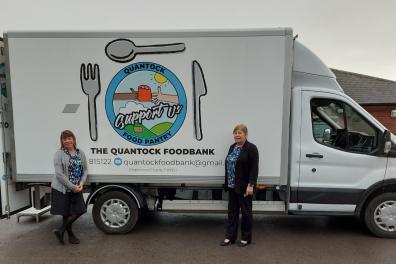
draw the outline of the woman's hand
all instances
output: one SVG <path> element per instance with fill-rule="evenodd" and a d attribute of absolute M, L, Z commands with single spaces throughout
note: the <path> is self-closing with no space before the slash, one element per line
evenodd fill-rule
<path fill-rule="evenodd" d="M 245 196 L 244 194 L 245 197 L 251 195 L 253 195 L 253 185 L 251 185 L 249 184 L 246 189 Z"/>
<path fill-rule="evenodd" d="M 83 185 L 81 182 L 80 184 L 76 186 L 73 190 L 73 192 L 78 193 L 82 191 L 83 189 Z"/>

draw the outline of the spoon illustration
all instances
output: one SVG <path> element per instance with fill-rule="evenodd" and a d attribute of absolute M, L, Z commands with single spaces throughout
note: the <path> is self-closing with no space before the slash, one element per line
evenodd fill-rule
<path fill-rule="evenodd" d="M 123 63 L 129 62 L 134 59 L 136 55 L 141 54 L 149 54 L 172 53 L 181 52 L 185 50 L 185 43 L 163 44 L 156 45 L 138 46 L 132 41 L 127 39 L 117 39 L 108 43 L 105 48 L 105 52 L 108 58 L 116 62 Z"/>

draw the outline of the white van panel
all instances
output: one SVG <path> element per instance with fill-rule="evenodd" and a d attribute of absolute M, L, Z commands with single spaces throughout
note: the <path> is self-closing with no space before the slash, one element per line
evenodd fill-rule
<path fill-rule="evenodd" d="M 16 173 L 19 181 L 48 178 L 54 173 L 52 162 L 54 152 L 59 148 L 59 133 L 67 128 L 75 132 L 79 148 L 84 150 L 89 162 L 89 174 L 97 181 L 134 181 L 135 176 L 141 182 L 158 182 L 165 176 L 167 182 L 209 182 L 215 179 L 221 184 L 224 173 L 224 161 L 229 145 L 233 143 L 232 130 L 236 124 L 245 123 L 249 130 L 248 139 L 259 147 L 260 159 L 259 181 L 286 182 L 288 153 L 288 137 L 292 52 L 292 35 L 281 30 L 277 32 L 270 31 L 245 32 L 207 33 L 168 33 L 139 35 L 131 33 L 99 33 L 95 34 L 73 33 L 58 34 L 8 33 L 8 39 L 16 160 Z M 118 134 L 109 121 L 109 98 L 114 98 L 109 92 L 116 77 L 122 70 L 139 62 L 147 62 L 166 67 L 179 79 L 185 94 L 186 101 L 183 107 L 186 112 L 179 129 L 166 140 L 154 145 L 140 145 L 129 141 Z M 110 42 L 119 38 L 131 39 L 137 46 L 176 43 L 184 43 L 185 51 L 169 54 L 139 54 L 129 63 L 117 63 L 106 57 L 105 48 Z M 97 63 L 100 69 L 101 91 L 96 100 L 98 140 L 93 141 L 90 136 L 88 113 L 88 96 L 83 93 L 80 81 L 80 66 L 89 63 Z M 193 84 L 192 61 L 199 61 L 207 87 L 207 95 L 201 97 L 201 123 L 203 137 L 200 142 L 194 137 Z M 111 154 L 112 150 L 151 149 L 153 154 Z M 172 154 L 185 149 L 202 150 L 212 150 L 209 154 L 196 155 L 190 154 Z M 167 85 L 156 79 L 157 84 L 165 91 Z M 131 88 L 136 89 L 139 83 L 131 81 Z M 157 92 L 157 87 L 150 86 L 153 92 Z M 64 113 L 66 108 L 71 109 L 69 113 Z"/>
<path fill-rule="evenodd" d="M 17 212 L 31 206 L 30 190 L 16 191 L 15 181 L 10 178 L 10 171 L 5 169 L 5 152 L 9 152 L 10 139 L 5 137 L 4 132 L 9 132 L 10 128 L 10 124 L 7 118 L 9 113 L 9 108 L 6 107 L 8 100 L 5 90 L 6 83 L 5 60 L 3 45 L 3 41 L 0 41 L 0 102 L 1 100 L 0 107 L 1 107 L 0 114 L 0 154 L 2 155 L 0 163 L 0 218 L 2 218 Z"/>

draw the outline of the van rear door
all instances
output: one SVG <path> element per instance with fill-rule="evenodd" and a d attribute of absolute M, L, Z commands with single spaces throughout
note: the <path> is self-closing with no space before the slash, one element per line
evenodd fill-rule
<path fill-rule="evenodd" d="M 2 155 L 2 160 L 0 163 L 0 195 L 1 199 L 0 204 L 0 218 L 8 217 L 13 214 L 28 208 L 31 207 L 31 202 L 30 189 L 27 189 L 19 191 L 16 190 L 16 185 L 11 178 L 10 165 L 9 167 L 10 156 L 12 153 L 10 145 L 12 139 L 7 136 L 11 134 L 8 132 L 12 123 L 9 118 L 9 114 L 8 99 L 6 89 L 6 66 L 5 51 L 3 39 L 0 37 L 0 85 L 1 93 L 0 97 L 1 101 L 0 116 L 0 152 Z"/>

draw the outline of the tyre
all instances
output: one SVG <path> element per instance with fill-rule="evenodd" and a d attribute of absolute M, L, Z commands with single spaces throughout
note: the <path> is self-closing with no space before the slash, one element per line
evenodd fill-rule
<path fill-rule="evenodd" d="M 365 211 L 364 219 L 367 226 L 370 231 L 375 235 L 379 237 L 390 238 L 396 238 L 396 193 L 384 193 L 379 195 L 374 198 L 369 202 Z"/>
<path fill-rule="evenodd" d="M 106 233 L 118 234 L 122 234 L 130 232 L 135 226 L 138 220 L 139 215 L 139 211 L 136 203 L 133 198 L 129 195 L 125 193 L 118 191 L 112 191 L 105 193 L 98 197 L 94 204 L 92 213 L 94 222 L 99 229 Z"/>

